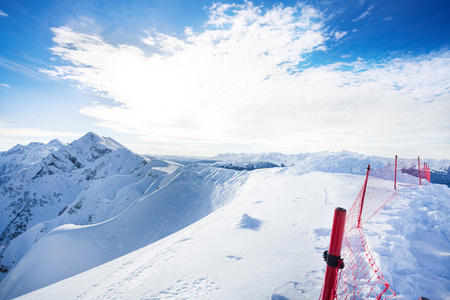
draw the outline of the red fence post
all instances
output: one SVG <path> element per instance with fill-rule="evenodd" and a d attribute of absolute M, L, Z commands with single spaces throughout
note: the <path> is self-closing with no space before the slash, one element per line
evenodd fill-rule
<path fill-rule="evenodd" d="M 397 154 L 395 157 L 395 165 L 394 180 L 394 189 L 396 189 L 396 184 L 397 168 Z"/>
<path fill-rule="evenodd" d="M 363 192 L 361 202 L 358 219 L 358 223 L 357 228 L 361 228 L 362 226 L 361 219 L 363 208 L 366 191 L 368 180 L 370 168 L 370 163 L 367 168 L 366 178 L 364 184 Z"/>
<path fill-rule="evenodd" d="M 424 163 L 423 178 L 427 180 L 429 183 L 430 181 L 430 170 L 427 163 Z"/>
<path fill-rule="evenodd" d="M 426 172 L 425 174 L 426 169 L 425 162 L 423 162 L 422 177 L 424 179 L 426 179 Z"/>
<path fill-rule="evenodd" d="M 338 270 L 343 267 L 343 263 L 340 257 L 345 226 L 346 209 L 338 207 L 335 210 L 332 229 L 329 250 L 324 253 L 324 258 L 327 263 L 327 265 L 324 282 L 320 299 L 323 300 L 330 300 L 335 299 Z"/>
<path fill-rule="evenodd" d="M 419 172 L 418 170 L 419 176 L 419 185 L 421 185 L 421 174 L 420 163 L 420 159 L 418 156 L 418 168 Z"/>

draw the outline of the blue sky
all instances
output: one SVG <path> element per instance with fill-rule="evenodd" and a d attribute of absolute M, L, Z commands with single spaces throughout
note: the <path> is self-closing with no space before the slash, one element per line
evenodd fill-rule
<path fill-rule="evenodd" d="M 47 142 L 55 137 L 68 143 L 89 131 L 112 137 L 139 153 L 194 155 L 212 155 L 223 152 L 276 152 L 292 153 L 347 150 L 372 155 L 414 157 L 419 155 L 431 158 L 450 158 L 450 5 L 449 1 L 282 1 L 224 2 L 198 1 L 11 1 L 0 0 L 0 151 L 34 141 Z"/>

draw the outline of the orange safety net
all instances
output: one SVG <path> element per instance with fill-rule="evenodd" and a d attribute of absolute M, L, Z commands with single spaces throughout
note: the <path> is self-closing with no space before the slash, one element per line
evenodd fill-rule
<path fill-rule="evenodd" d="M 396 293 L 391 289 L 390 284 L 386 281 L 369 248 L 362 226 L 368 221 L 380 210 L 391 202 L 397 194 L 399 187 L 403 187 L 421 184 L 426 184 L 430 182 L 430 169 L 427 164 L 421 165 L 419 158 L 417 161 L 405 159 L 400 160 L 396 158 L 395 162 L 381 169 L 371 170 L 369 165 L 365 181 L 363 186 L 354 203 L 348 213 L 346 219 L 341 254 L 345 267 L 338 274 L 331 298 L 336 299 L 398 299 Z"/>
<path fill-rule="evenodd" d="M 370 251 L 361 225 L 365 223 L 382 208 L 390 203 L 396 195 L 398 191 L 393 188 L 392 181 L 376 177 L 381 175 L 387 170 L 379 170 L 372 176 L 367 176 L 366 181 L 357 198 L 347 215 L 341 255 L 345 264 L 345 268 L 339 272 L 336 287 L 336 299 L 383 299 L 396 298 L 396 294 L 390 287 L 389 283 L 385 280 Z"/>

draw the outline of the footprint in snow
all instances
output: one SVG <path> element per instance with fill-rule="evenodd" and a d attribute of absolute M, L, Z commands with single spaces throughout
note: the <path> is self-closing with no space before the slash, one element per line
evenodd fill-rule
<path fill-rule="evenodd" d="M 185 238 L 183 239 L 182 239 L 176 242 L 176 243 L 180 243 L 188 241 L 193 239 L 191 238 Z"/>
<path fill-rule="evenodd" d="M 317 228 L 313 230 L 315 231 L 314 232 L 316 236 L 320 237 L 325 236 L 327 237 L 331 235 L 331 228 Z"/>
<path fill-rule="evenodd" d="M 228 255 L 227 258 L 232 259 L 238 261 L 243 259 L 243 258 L 238 256 L 232 255 Z"/>

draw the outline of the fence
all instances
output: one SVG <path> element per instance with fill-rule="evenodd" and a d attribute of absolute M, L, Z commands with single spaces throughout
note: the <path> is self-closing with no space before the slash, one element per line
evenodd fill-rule
<path fill-rule="evenodd" d="M 418 159 L 417 170 L 411 160 L 398 160 L 396 155 L 394 163 L 378 170 L 370 170 L 370 165 L 368 166 L 365 181 L 354 203 L 342 221 L 335 220 L 342 216 L 342 208 L 336 208 L 329 251 L 324 252 L 324 258 L 327 262 L 327 268 L 325 276 L 324 286 L 319 299 L 323 300 L 336 299 L 386 299 L 397 298 L 396 294 L 385 279 L 382 273 L 369 249 L 362 226 L 380 210 L 391 202 L 397 194 L 397 182 L 402 186 L 419 185 L 429 182 L 430 178 L 430 170 L 426 164 L 421 165 L 419 157 Z M 335 229 L 334 226 L 342 226 L 343 237 L 336 236 L 340 229 Z M 335 246 L 342 241 L 342 248 Z M 336 249 L 341 250 L 337 253 Z"/>
<path fill-rule="evenodd" d="M 400 159 L 397 163 L 397 158 L 396 156 L 397 168 L 398 172 L 394 173 L 404 180 L 401 180 L 405 183 L 422 185 L 430 182 L 430 177 L 431 173 L 430 169 L 426 163 L 421 163 L 419 156 L 416 163 L 414 160 Z"/>

